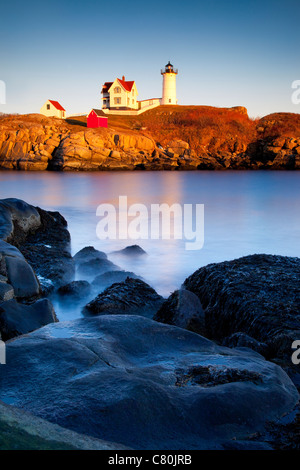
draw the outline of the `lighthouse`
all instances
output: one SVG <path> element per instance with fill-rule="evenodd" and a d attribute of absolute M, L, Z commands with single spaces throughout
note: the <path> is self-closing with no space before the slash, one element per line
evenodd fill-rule
<path fill-rule="evenodd" d="M 161 104 L 164 105 L 175 105 L 177 104 L 176 93 L 176 75 L 178 74 L 178 70 L 173 68 L 173 66 L 170 62 L 164 67 L 166 68 L 161 70 L 161 74 L 163 75 L 163 86 Z"/>

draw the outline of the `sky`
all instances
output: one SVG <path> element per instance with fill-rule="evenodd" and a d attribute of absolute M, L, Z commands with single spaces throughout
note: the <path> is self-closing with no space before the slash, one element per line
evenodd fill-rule
<path fill-rule="evenodd" d="M 39 0 L 11 0 L 1 5 L 0 54 L 0 81 L 6 84 L 6 103 L 0 105 L 0 112 L 37 113 L 47 99 L 58 100 L 69 114 L 86 113 L 92 108 L 101 108 L 101 88 L 103 83 L 124 75 L 127 80 L 135 80 L 139 94 L 138 99 L 160 98 L 162 94 L 162 77 L 159 71 L 170 61 L 178 69 L 177 82 L 177 97 L 179 105 L 208 105 L 222 107 L 245 106 L 251 118 L 282 111 L 300 113 L 300 104 L 292 104 L 292 82 L 300 79 L 299 0 L 228 0 L 193 1 L 189 0 L 154 0 L 150 2 L 133 0 L 111 2 L 99 0 L 58 0 L 46 2 Z"/>

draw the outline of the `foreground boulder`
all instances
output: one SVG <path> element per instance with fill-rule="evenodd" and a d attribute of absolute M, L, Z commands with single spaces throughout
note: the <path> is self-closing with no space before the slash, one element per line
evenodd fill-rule
<path fill-rule="evenodd" d="M 278 365 L 270 363 L 250 350 L 242 351 L 221 347 L 197 334 L 172 326 L 161 324 L 139 316 L 110 315 L 62 323 L 51 324 L 31 334 L 15 339 L 7 344 L 7 365 L 0 368 L 0 399 L 73 431 L 122 444 L 137 449 L 223 449 L 245 440 L 250 434 L 263 431 L 266 423 L 276 420 L 293 408 L 298 399 L 298 393 L 288 376 Z M 252 447 L 260 448 L 260 444 L 252 443 Z"/>
<path fill-rule="evenodd" d="M 232 261 L 214 264 L 201 268 L 184 281 L 184 287 L 197 295 L 202 303 L 205 313 L 205 324 L 208 337 L 220 341 L 226 341 L 236 333 L 243 333 L 261 343 L 267 346 L 266 356 L 270 358 L 279 358 L 291 365 L 291 344 L 300 338 L 300 259 L 287 257 L 260 254 L 243 257 Z"/>
<path fill-rule="evenodd" d="M 123 282 L 116 283 L 107 288 L 94 299 L 85 306 L 85 311 L 93 314 L 114 313 L 120 313 L 144 315 L 152 318 L 163 302 L 163 298 L 159 295 L 156 292 L 153 288 L 143 281 L 138 279 L 128 278 Z"/>

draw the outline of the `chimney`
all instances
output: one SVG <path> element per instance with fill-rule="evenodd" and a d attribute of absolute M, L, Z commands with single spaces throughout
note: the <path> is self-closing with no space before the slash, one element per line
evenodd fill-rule
<path fill-rule="evenodd" d="M 125 76 L 123 74 L 122 79 L 124 82 L 125 80 Z"/>

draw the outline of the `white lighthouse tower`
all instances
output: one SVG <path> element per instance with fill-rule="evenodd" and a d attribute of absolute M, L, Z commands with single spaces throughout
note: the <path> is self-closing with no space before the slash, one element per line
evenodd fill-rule
<path fill-rule="evenodd" d="M 173 68 L 173 66 L 170 62 L 164 67 L 166 68 L 161 70 L 161 74 L 163 75 L 163 87 L 162 94 L 161 105 L 176 105 L 177 103 L 176 92 L 176 75 L 178 74 L 178 70 Z"/>

